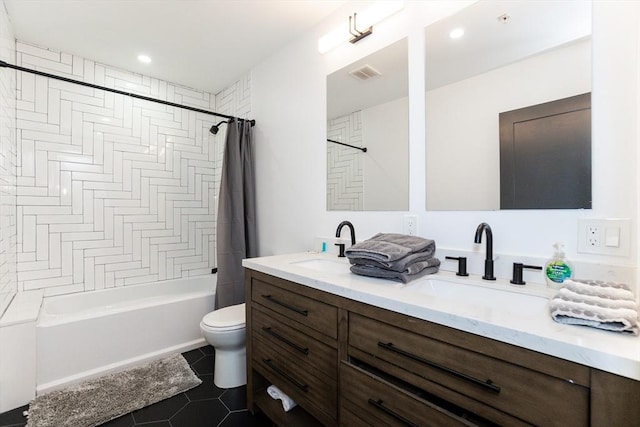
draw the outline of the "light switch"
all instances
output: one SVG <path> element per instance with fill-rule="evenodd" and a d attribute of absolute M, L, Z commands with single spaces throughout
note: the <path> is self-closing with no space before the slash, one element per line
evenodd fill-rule
<path fill-rule="evenodd" d="M 620 247 L 620 227 L 606 227 L 605 232 L 605 246 L 610 247 Z"/>
<path fill-rule="evenodd" d="M 630 218 L 580 218 L 578 221 L 578 252 L 602 255 L 621 256 L 629 256 L 630 252 L 631 233 Z"/>

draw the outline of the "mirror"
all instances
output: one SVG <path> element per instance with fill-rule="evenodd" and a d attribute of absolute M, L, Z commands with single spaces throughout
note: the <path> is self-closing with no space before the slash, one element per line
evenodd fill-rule
<path fill-rule="evenodd" d="M 403 39 L 347 66 L 327 76 L 327 210 L 354 211 L 387 211 L 408 210 L 408 160 L 408 95 L 407 40 Z"/>
<path fill-rule="evenodd" d="M 501 172 L 499 114 L 506 112 L 591 92 L 591 1 L 505 1 L 481 0 L 457 13 L 426 28 L 425 82 L 426 88 L 426 210 L 499 210 L 501 205 L 500 194 Z M 456 39 L 450 37 L 451 30 L 462 28 L 465 34 Z M 528 209 L 551 208 L 529 200 Z"/>

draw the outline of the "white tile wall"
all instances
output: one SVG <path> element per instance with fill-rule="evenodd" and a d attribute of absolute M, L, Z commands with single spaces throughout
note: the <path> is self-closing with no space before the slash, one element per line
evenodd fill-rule
<path fill-rule="evenodd" d="M 362 210 L 364 189 L 362 152 L 358 150 L 333 143 L 327 142 L 327 210 Z M 329 120 L 327 126 L 327 138 L 357 146 L 363 146 L 361 119 L 361 112 L 357 111 L 348 115 Z"/>
<path fill-rule="evenodd" d="M 16 114 L 16 72 L 7 68 L 0 68 L 0 75 L 0 317 L 17 291 L 15 262 L 16 264 L 16 132 L 15 128 Z M 10 22 L 3 2 L 0 2 L 0 59 L 9 63 L 15 63 L 15 40 Z"/>
<path fill-rule="evenodd" d="M 209 273 L 215 262 L 215 221 L 224 131 L 213 137 L 207 129 L 220 118 L 25 73 L 17 73 L 17 181 L 17 252 L 17 281 L 19 290 L 44 289 L 46 295 L 92 290 Z M 113 68 L 83 58 L 17 41 L 17 65 L 195 107 L 243 117 L 250 114 L 250 78 L 244 78 L 216 96 L 149 77 Z"/>

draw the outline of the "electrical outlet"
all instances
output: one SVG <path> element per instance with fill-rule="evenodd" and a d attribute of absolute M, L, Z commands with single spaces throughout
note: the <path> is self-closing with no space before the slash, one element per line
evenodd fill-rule
<path fill-rule="evenodd" d="M 605 255 L 624 256 L 628 256 L 630 252 L 630 219 L 605 219 L 581 218 L 577 221 L 579 226 L 578 233 L 578 252 Z"/>
<path fill-rule="evenodd" d="M 600 227 L 596 225 L 588 225 L 586 228 L 586 242 L 587 246 L 592 247 L 599 247 L 601 244 Z"/>
<path fill-rule="evenodd" d="M 417 227 L 418 219 L 417 215 L 405 215 L 403 221 L 403 233 L 409 235 L 416 235 L 417 233 Z"/>

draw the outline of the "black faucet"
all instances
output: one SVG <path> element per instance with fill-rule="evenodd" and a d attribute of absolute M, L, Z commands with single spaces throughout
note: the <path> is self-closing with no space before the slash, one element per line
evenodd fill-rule
<path fill-rule="evenodd" d="M 348 226 L 350 230 L 351 244 L 352 245 L 356 244 L 355 231 L 353 224 L 351 222 L 347 221 L 342 221 L 338 226 L 336 232 L 336 236 L 334 237 L 340 238 L 341 236 L 341 231 L 344 226 Z"/>
<path fill-rule="evenodd" d="M 350 228 L 351 245 L 354 245 L 356 242 L 355 235 L 355 231 L 354 227 L 352 223 L 348 221 L 342 221 L 338 226 L 336 232 L 336 237 L 339 238 L 341 237 L 341 231 L 344 226 L 346 226 Z M 336 243 L 335 245 L 339 247 L 339 257 L 344 257 L 345 243 Z"/>
<path fill-rule="evenodd" d="M 494 276 L 493 245 L 493 239 L 491 227 L 486 223 L 482 222 L 477 228 L 475 233 L 474 242 L 477 244 L 481 243 L 482 236 L 483 230 L 486 235 L 486 253 L 484 275 L 481 277 L 485 280 L 497 280 Z"/>

